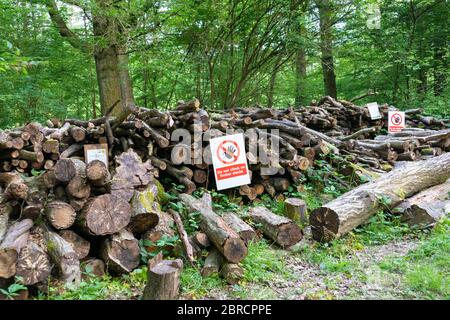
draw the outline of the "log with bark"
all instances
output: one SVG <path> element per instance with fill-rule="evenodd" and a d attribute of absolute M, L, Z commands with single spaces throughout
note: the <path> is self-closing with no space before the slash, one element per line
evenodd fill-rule
<path fill-rule="evenodd" d="M 250 209 L 249 212 L 251 218 L 255 223 L 259 224 L 264 235 L 265 235 L 282 247 L 287 248 L 295 244 L 301 240 L 303 236 L 303 232 L 300 228 L 294 221 L 276 214 L 264 207 L 257 206 Z"/>
<path fill-rule="evenodd" d="M 200 212 L 200 221 L 199 225 L 202 231 L 206 233 L 213 244 L 223 255 L 228 261 L 237 263 L 247 256 L 247 248 L 244 242 L 236 231 L 235 231 L 219 216 L 212 210 L 211 200 L 207 197 L 205 192 L 203 199 L 197 199 L 187 194 L 180 194 L 179 196 L 190 212 Z"/>
<path fill-rule="evenodd" d="M 388 208 L 393 208 L 406 198 L 411 196 L 420 191 L 438 184 L 445 182 L 450 176 L 450 152 L 437 157 L 422 161 L 408 163 L 401 168 L 395 169 L 372 182 L 362 185 L 313 211 L 310 216 L 310 223 L 314 239 L 320 241 L 330 241 L 344 235 L 365 221 L 372 215 L 378 211 Z"/>

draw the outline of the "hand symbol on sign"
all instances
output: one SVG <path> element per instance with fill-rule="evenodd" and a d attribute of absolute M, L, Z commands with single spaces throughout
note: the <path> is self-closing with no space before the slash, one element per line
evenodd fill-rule
<path fill-rule="evenodd" d="M 228 159 L 232 159 L 234 154 L 236 150 L 233 146 L 230 145 L 224 153 L 225 157 Z"/>

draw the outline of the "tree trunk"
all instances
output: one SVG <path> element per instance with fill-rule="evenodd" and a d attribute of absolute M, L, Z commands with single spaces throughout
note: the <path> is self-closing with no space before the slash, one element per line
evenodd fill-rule
<path fill-rule="evenodd" d="M 450 180 L 447 180 L 446 182 L 424 190 L 413 196 L 403 201 L 399 206 L 394 209 L 395 212 L 401 212 L 402 214 L 401 220 L 411 226 L 429 227 L 432 226 L 441 218 L 446 214 L 445 210 L 446 206 L 450 206 L 450 202 L 448 194 L 450 189 Z"/>
<path fill-rule="evenodd" d="M 336 80 L 334 69 L 333 46 L 333 21 L 332 14 L 333 16 L 332 0 L 316 0 L 316 4 L 318 8 L 320 21 L 320 38 L 321 60 L 323 75 L 325 94 L 335 98 L 337 97 Z"/>
<path fill-rule="evenodd" d="M 312 229 L 313 239 L 320 241 L 329 241 L 338 238 L 347 233 L 365 221 L 372 215 L 380 210 L 394 207 L 400 203 L 404 198 L 409 197 L 420 191 L 430 187 L 445 182 L 450 176 L 450 152 L 440 156 L 423 161 L 408 163 L 403 167 L 394 170 L 384 175 L 377 180 L 363 185 L 343 195 L 321 207 L 313 211 L 310 216 L 310 224 Z"/>

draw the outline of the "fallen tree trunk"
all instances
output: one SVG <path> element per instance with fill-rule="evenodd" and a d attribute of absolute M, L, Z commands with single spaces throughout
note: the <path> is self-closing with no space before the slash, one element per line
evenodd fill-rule
<path fill-rule="evenodd" d="M 215 213 L 209 205 L 209 199 L 207 202 L 204 197 L 202 201 L 195 198 L 187 194 L 180 194 L 180 198 L 186 206 L 190 212 L 200 212 L 200 227 L 208 236 L 208 237 L 219 251 L 223 254 L 226 259 L 231 262 L 237 263 L 247 256 L 247 248 L 244 242 L 236 232 L 219 216 Z"/>
<path fill-rule="evenodd" d="M 410 226 L 429 227 L 434 225 L 441 218 L 446 214 L 445 210 L 450 204 L 450 198 L 449 194 L 450 190 L 450 180 L 443 183 L 424 190 L 402 202 L 399 206 L 394 209 L 395 212 L 402 212 L 401 220 Z"/>
<path fill-rule="evenodd" d="M 313 211 L 310 216 L 310 222 L 314 240 L 323 241 L 330 241 L 340 237 L 358 226 L 379 210 L 396 207 L 403 199 L 411 196 L 420 191 L 430 187 L 445 182 L 450 176 L 450 152 L 440 156 L 423 161 L 409 163 L 382 176 L 377 180 L 363 185 L 343 195 L 321 207 Z"/>

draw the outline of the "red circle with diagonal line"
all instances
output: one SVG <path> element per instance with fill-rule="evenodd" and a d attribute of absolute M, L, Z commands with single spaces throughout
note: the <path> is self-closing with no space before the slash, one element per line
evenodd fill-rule
<path fill-rule="evenodd" d="M 402 122 L 402 117 L 403 119 L 402 115 L 398 113 L 395 113 L 391 115 L 391 120 L 392 124 L 396 125 L 400 125 Z"/>
<path fill-rule="evenodd" d="M 240 150 L 238 145 L 235 141 L 231 140 L 224 140 L 224 141 L 220 143 L 217 149 L 216 155 L 220 162 L 224 164 L 231 164 L 237 161 L 239 157 L 240 153 Z"/>

